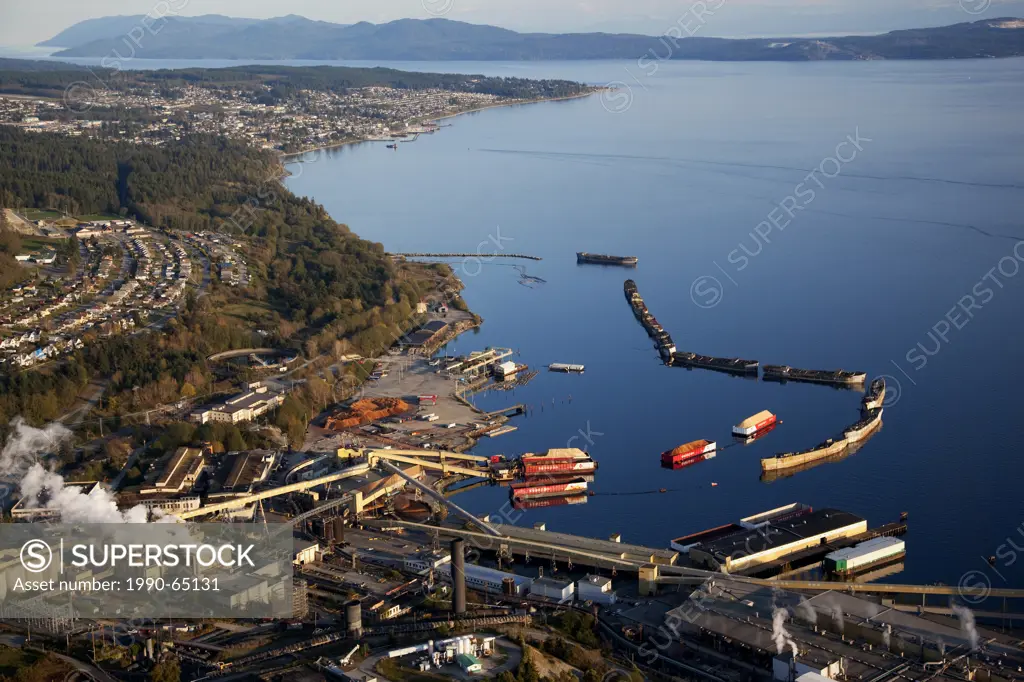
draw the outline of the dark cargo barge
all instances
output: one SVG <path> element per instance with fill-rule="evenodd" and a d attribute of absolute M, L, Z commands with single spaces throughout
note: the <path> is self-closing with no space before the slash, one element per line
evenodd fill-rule
<path fill-rule="evenodd" d="M 635 256 L 620 256 L 597 254 L 593 254 L 586 252 L 577 252 L 577 264 L 590 264 L 613 265 L 631 267 L 636 267 L 639 259 Z"/>
<path fill-rule="evenodd" d="M 764 379 L 776 381 L 792 381 L 821 383 L 841 385 L 862 384 L 866 379 L 866 373 L 840 370 L 811 370 L 799 369 L 783 365 L 764 365 Z"/>
<path fill-rule="evenodd" d="M 694 353 L 678 351 L 672 354 L 671 365 L 692 368 L 700 368 L 740 375 L 757 375 L 759 367 L 759 361 L 734 358 L 723 358 L 699 355 Z"/>

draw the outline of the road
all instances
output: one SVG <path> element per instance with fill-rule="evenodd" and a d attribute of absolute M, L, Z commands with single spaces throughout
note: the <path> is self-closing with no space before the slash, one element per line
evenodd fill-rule
<path fill-rule="evenodd" d="M 95 406 L 101 398 L 107 387 L 108 380 L 103 379 L 91 381 L 77 398 L 84 403 L 77 406 L 57 420 L 65 425 L 73 427 L 81 424 L 85 417 Z"/>
<path fill-rule="evenodd" d="M 99 668 L 91 664 L 57 652 L 50 651 L 51 654 L 68 664 L 72 666 L 75 670 L 89 678 L 101 682 L 117 682 L 114 678 Z M 4 634 L 0 636 L 0 645 L 18 649 L 22 648 L 26 642 L 26 638 L 20 635 Z"/>

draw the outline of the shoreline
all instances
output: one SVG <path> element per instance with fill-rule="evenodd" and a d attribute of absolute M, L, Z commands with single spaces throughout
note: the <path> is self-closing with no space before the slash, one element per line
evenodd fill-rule
<path fill-rule="evenodd" d="M 565 96 L 530 100 L 518 100 L 491 104 L 435 117 L 429 117 L 413 122 L 420 125 L 429 121 L 441 121 L 468 114 L 475 113 L 492 109 L 581 99 L 591 96 L 606 89 L 605 87 L 589 86 L 595 88 L 588 92 Z M 311 153 L 341 148 L 345 146 L 356 144 L 387 141 L 368 138 L 361 138 L 324 145 L 311 147 L 302 151 L 286 153 L 279 152 L 278 156 L 282 165 L 296 162 L 296 158 Z M 286 175 L 292 174 L 286 171 Z"/>

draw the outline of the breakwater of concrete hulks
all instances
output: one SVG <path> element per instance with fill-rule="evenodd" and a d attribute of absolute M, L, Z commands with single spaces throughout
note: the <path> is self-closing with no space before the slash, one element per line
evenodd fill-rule
<path fill-rule="evenodd" d="M 624 282 L 624 293 L 637 319 L 654 341 L 664 362 L 669 365 L 712 370 L 755 379 L 762 371 L 764 380 L 784 382 L 790 381 L 815 383 L 854 389 L 863 385 L 867 377 L 866 373 L 841 370 L 804 370 L 785 365 L 766 365 L 762 368 L 758 360 L 709 356 L 679 350 L 671 336 L 662 326 L 648 308 L 640 294 L 635 282 L 631 279 Z M 836 436 L 806 450 L 779 454 L 761 460 L 762 472 L 771 473 L 805 466 L 812 463 L 841 456 L 850 448 L 866 440 L 880 427 L 886 386 L 883 378 L 873 380 L 862 402 L 860 419 Z"/>

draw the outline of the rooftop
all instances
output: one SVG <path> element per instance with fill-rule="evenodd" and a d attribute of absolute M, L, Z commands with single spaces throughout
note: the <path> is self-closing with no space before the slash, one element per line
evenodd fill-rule
<path fill-rule="evenodd" d="M 738 551 L 746 555 L 755 555 L 767 550 L 786 545 L 856 524 L 864 522 L 863 518 L 850 513 L 834 509 L 822 509 L 805 515 L 770 524 L 755 530 L 739 532 L 719 538 L 702 545 L 703 550 L 715 556 L 731 556 Z"/>

